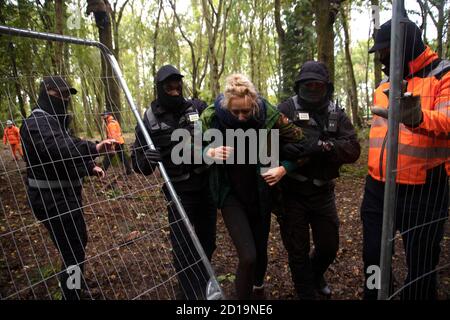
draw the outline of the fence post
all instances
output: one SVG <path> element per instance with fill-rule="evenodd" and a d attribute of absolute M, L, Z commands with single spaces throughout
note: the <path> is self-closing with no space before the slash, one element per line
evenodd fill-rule
<path fill-rule="evenodd" d="M 389 299 L 389 293 L 391 278 L 392 253 L 394 237 L 396 190 L 396 174 L 398 155 L 398 145 L 399 119 L 401 91 L 403 76 L 403 55 L 404 33 L 404 26 L 403 21 L 405 18 L 404 0 L 393 0 L 393 11 L 391 24 L 390 65 L 389 78 L 390 86 L 388 119 L 387 148 L 383 216 L 382 236 L 380 257 L 381 285 L 378 295 L 378 300 L 385 300 Z"/>

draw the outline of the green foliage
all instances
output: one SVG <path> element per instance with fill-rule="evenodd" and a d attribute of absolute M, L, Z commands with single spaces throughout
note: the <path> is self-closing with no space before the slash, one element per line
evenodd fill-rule
<path fill-rule="evenodd" d="M 227 274 L 221 275 L 218 276 L 217 279 L 219 283 L 229 282 L 233 283 L 235 281 L 236 277 L 234 274 L 228 273 Z"/>
<path fill-rule="evenodd" d="M 285 37 L 280 41 L 275 24 L 274 1 L 263 0 L 233 1 L 228 13 L 226 9 L 230 0 L 211 1 L 217 8 L 220 1 L 224 1 L 217 33 L 216 45 L 220 88 L 222 90 L 225 77 L 231 73 L 244 73 L 250 77 L 261 94 L 275 104 L 292 95 L 294 81 L 301 66 L 305 61 L 317 58 L 317 41 L 313 0 L 281 0 L 281 22 Z M 208 51 L 209 42 L 206 24 L 206 16 L 201 0 L 192 0 L 187 4 L 179 0 L 170 0 L 175 4 L 179 22 L 167 0 L 162 1 L 163 6 L 160 11 L 160 1 L 137 0 L 128 2 L 118 29 L 118 38 L 113 42 L 119 44 L 119 61 L 132 95 L 141 114 L 149 105 L 154 98 L 154 87 L 153 70 L 170 63 L 180 68 L 184 76 L 186 96 L 196 95 L 210 104 L 215 99 L 210 83 L 210 59 Z M 21 114 L 28 114 L 36 101 L 39 82 L 42 76 L 56 73 L 56 44 L 45 41 L 0 35 L 0 120 L 13 119 L 20 125 Z M 73 99 L 72 110 L 74 115 L 73 130 L 90 138 L 97 136 L 104 130 L 99 115 L 105 108 L 105 94 L 100 76 L 102 58 L 97 49 L 74 45 L 68 45 L 63 48 L 66 73 L 80 93 Z M 39 31 L 55 32 L 55 14 L 54 1 L 0 1 L 0 24 Z M 367 55 L 368 42 L 364 40 L 352 44 L 351 53 L 357 86 L 360 115 L 367 116 L 375 85 L 373 59 Z M 349 83 L 345 58 L 340 39 L 342 32 L 338 18 L 336 23 L 335 56 L 335 95 L 343 107 L 347 106 Z M 64 31 L 66 35 L 89 39 L 98 39 L 98 30 L 93 19 L 82 14 L 79 28 L 69 30 L 65 23 Z M 131 133 L 134 129 L 134 117 L 125 104 L 126 100 L 122 98 L 122 130 Z M 65 1 L 64 21 L 79 8 L 80 0 Z M 360 8 L 361 15 L 369 11 L 371 1 L 365 0 L 348 1 L 354 10 Z M 428 43 L 433 47 L 437 46 L 436 40 L 428 39 Z M 381 5 L 390 8 L 389 1 L 380 1 Z M 193 89 L 194 78 L 197 83 Z M 443 47 L 450 48 L 448 43 Z"/>
<path fill-rule="evenodd" d="M 315 35 L 313 9 L 313 2 L 310 0 L 303 0 L 294 2 L 294 5 L 290 4 L 284 8 L 283 13 L 286 25 L 286 32 L 285 41 L 282 45 L 281 56 L 282 74 L 282 90 L 278 97 L 282 100 L 292 95 L 295 79 L 299 71 L 302 64 L 308 60 L 314 59 L 315 49 Z"/>

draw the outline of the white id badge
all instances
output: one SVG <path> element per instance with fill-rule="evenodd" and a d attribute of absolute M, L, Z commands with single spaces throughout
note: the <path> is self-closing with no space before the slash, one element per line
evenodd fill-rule
<path fill-rule="evenodd" d="M 190 122 L 194 122 L 199 120 L 199 115 L 195 113 L 196 114 L 189 114 L 189 120 Z"/>
<path fill-rule="evenodd" d="M 309 113 L 305 112 L 299 112 L 297 113 L 298 119 L 299 120 L 309 120 L 310 118 Z"/>

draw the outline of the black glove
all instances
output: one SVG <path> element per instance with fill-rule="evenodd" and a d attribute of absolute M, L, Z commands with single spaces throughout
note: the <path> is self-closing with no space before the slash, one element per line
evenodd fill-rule
<path fill-rule="evenodd" d="M 415 128 L 421 124 L 423 120 L 423 114 L 421 108 L 421 99 L 420 95 L 415 97 L 411 92 L 406 92 L 408 83 L 404 80 L 402 83 L 402 91 L 400 99 L 400 122 L 409 127 Z M 381 117 L 388 119 L 388 108 L 375 106 L 371 108 L 372 113 Z M 385 89 L 383 92 L 389 100 L 389 89 Z"/>
<path fill-rule="evenodd" d="M 300 142 L 296 143 L 290 143 L 283 146 L 282 151 L 282 156 L 288 160 L 296 160 L 300 158 L 305 157 L 312 156 L 323 152 L 323 142 L 316 138 L 307 138 Z"/>
<path fill-rule="evenodd" d="M 144 153 L 144 155 L 145 159 L 153 165 L 157 165 L 157 163 L 162 161 L 162 158 L 160 153 L 158 150 L 154 150 L 149 148 Z"/>

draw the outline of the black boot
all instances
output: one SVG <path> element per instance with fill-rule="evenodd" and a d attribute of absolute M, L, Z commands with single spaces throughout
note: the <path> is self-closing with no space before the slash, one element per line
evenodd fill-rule
<path fill-rule="evenodd" d="M 330 299 L 332 294 L 331 290 L 326 281 L 323 275 L 321 276 L 316 276 L 314 280 L 315 288 L 317 292 L 318 293 L 323 296 L 328 297 L 326 298 Z"/>

